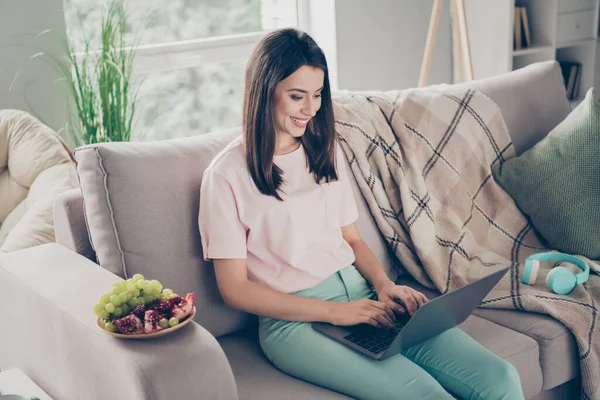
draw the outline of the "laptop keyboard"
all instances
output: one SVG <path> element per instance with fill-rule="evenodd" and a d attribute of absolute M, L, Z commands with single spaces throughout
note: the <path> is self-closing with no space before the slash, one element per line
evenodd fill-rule
<path fill-rule="evenodd" d="M 356 331 L 343 338 L 375 354 L 377 354 L 387 349 L 391 344 L 398 334 L 410 319 L 404 318 L 395 321 L 394 328 L 377 328 L 369 325 L 358 327 Z"/>

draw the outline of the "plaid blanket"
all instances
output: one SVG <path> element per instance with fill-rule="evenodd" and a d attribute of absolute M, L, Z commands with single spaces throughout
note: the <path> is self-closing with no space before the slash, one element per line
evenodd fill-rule
<path fill-rule="evenodd" d="M 338 92 L 334 99 L 335 125 L 340 137 L 341 145 L 379 229 L 406 270 L 421 284 L 445 293 L 478 279 L 503 266 L 511 267 L 502 280 L 480 305 L 484 307 L 511 309 L 548 314 L 561 322 L 573 332 L 578 345 L 583 384 L 582 399 L 600 399 L 600 334 L 595 332 L 600 294 L 600 277 L 592 273 L 588 282 L 575 288 L 568 296 L 552 294 L 543 283 L 547 269 L 541 268 L 536 286 L 521 284 L 524 259 L 530 254 L 547 251 L 531 225 L 510 197 L 495 181 L 491 174 L 491 166 L 516 155 L 500 111 L 496 104 L 481 93 L 444 87 L 436 89 L 377 92 Z M 588 261 L 593 271 L 599 272 L 598 264 Z"/>

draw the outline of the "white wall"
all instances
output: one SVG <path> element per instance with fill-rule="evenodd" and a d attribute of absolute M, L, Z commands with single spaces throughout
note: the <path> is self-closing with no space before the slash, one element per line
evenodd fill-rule
<path fill-rule="evenodd" d="M 408 88 L 417 86 L 433 2 L 432 0 L 335 0 L 337 47 L 338 88 L 350 90 L 388 90 Z M 452 83 L 452 47 L 449 2 L 444 0 L 427 84 Z"/>
<path fill-rule="evenodd" d="M 14 108 L 28 111 L 39 118 L 53 129 L 58 130 L 65 126 L 66 118 L 66 91 L 63 84 L 55 82 L 59 74 L 42 58 L 30 59 L 35 53 L 46 52 L 58 54 L 64 40 L 65 24 L 61 0 L 0 0 L 0 109 Z M 38 33 L 45 30 L 52 30 L 50 34 L 39 35 Z"/>

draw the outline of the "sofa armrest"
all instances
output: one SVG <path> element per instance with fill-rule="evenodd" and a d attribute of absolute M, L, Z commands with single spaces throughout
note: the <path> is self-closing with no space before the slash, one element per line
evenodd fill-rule
<path fill-rule="evenodd" d="M 55 197 L 53 207 L 54 227 L 56 242 L 70 250 L 82 255 L 96 263 L 96 255 L 90 240 L 85 217 L 83 196 L 80 187 L 60 193 Z"/>
<path fill-rule="evenodd" d="M 231 368 L 223 351 L 214 337 L 206 330 L 195 322 L 171 334 L 154 339 L 140 340 L 128 340 L 111 337 L 97 327 L 92 307 L 101 294 L 109 290 L 113 283 L 122 280 L 98 265 L 56 243 L 52 243 L 0 255 L 0 320 L 3 328 L 0 343 L 0 369 L 19 367 L 35 382 L 52 397 L 58 399 L 109 399 L 113 398 L 142 399 L 237 399 L 237 390 Z"/>

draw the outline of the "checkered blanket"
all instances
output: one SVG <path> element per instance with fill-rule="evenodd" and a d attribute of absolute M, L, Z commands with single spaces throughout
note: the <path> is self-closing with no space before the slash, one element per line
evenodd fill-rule
<path fill-rule="evenodd" d="M 546 251 L 530 224 L 507 193 L 497 184 L 491 174 L 491 165 L 505 161 L 516 154 L 500 111 L 496 104 L 479 92 L 445 88 L 438 89 L 393 91 L 389 92 L 338 92 L 334 98 L 335 125 L 340 137 L 342 148 L 350 162 L 353 173 L 381 232 L 406 270 L 420 283 L 445 293 L 478 279 L 503 265 L 511 267 L 503 279 L 482 303 L 483 307 L 511 309 L 548 314 L 561 322 L 573 332 L 578 345 L 583 384 L 582 399 L 600 399 L 600 334 L 594 332 L 600 300 L 600 277 L 592 274 L 588 282 L 575 288 L 569 295 L 563 296 L 550 293 L 544 284 L 545 270 L 541 270 L 536 286 L 528 286 L 521 283 L 524 260 L 529 254 Z M 591 269 L 598 271 L 598 264 L 590 262 Z"/>

